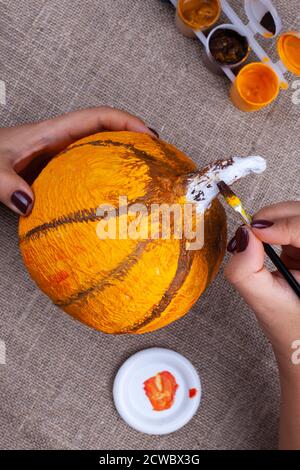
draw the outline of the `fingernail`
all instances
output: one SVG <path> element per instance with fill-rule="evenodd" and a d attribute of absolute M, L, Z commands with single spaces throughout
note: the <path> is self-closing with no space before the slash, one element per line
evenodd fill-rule
<path fill-rule="evenodd" d="M 236 233 L 236 242 L 237 246 L 236 250 L 238 254 L 239 253 L 245 251 L 249 243 L 249 234 L 247 229 L 243 226 L 239 228 Z"/>
<path fill-rule="evenodd" d="M 268 228 L 274 225 L 274 223 L 273 222 L 261 219 L 257 220 L 254 220 L 251 224 L 252 227 L 258 229 L 263 229 Z"/>
<path fill-rule="evenodd" d="M 159 134 L 158 133 L 155 129 L 148 127 L 151 132 L 155 134 L 157 138 L 159 138 Z"/>
<path fill-rule="evenodd" d="M 227 250 L 229 253 L 233 253 L 235 252 L 237 248 L 236 237 L 233 237 L 230 241 L 227 246 Z"/>
<path fill-rule="evenodd" d="M 22 191 L 17 191 L 13 193 L 11 197 L 11 201 L 20 212 L 25 215 L 28 212 L 32 205 L 32 198 Z"/>

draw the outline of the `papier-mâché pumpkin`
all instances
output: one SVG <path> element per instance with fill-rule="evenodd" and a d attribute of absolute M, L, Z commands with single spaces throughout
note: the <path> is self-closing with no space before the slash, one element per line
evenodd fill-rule
<path fill-rule="evenodd" d="M 215 179 L 217 174 L 229 184 L 251 172 L 260 172 L 265 164 L 260 157 L 234 158 L 217 162 L 198 172 L 193 162 L 173 146 L 148 135 L 129 132 L 102 132 L 74 143 L 52 160 L 34 182 L 35 203 L 32 212 L 28 217 L 20 219 L 19 233 L 22 256 L 29 272 L 40 288 L 63 310 L 84 323 L 101 331 L 113 334 L 150 332 L 166 325 L 183 316 L 191 307 L 216 275 L 224 254 L 226 239 L 226 219 L 224 209 L 215 198 L 218 193 Z M 193 215 L 194 222 L 200 214 L 204 219 L 204 246 L 200 249 L 189 249 L 186 237 L 178 238 L 104 238 L 99 237 L 99 223 L 121 222 L 124 216 L 120 207 L 120 196 L 128 199 L 128 205 L 140 203 L 148 209 L 153 204 L 177 204 L 182 209 L 189 203 L 196 205 L 197 216 Z M 104 204 L 118 208 L 113 216 L 99 214 L 98 207 Z M 142 217 L 147 226 L 153 224 L 149 214 Z"/>

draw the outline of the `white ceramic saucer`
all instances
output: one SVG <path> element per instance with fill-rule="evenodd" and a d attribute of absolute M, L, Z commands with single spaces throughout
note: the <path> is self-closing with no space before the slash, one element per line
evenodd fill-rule
<path fill-rule="evenodd" d="M 144 433 L 158 435 L 167 434 L 176 431 L 186 424 L 193 416 L 198 409 L 201 399 L 201 383 L 197 372 L 191 362 L 177 352 L 162 348 L 151 348 L 139 352 L 130 357 L 120 368 L 115 378 L 113 389 L 113 396 L 116 408 L 120 415 L 128 425 L 137 430 Z M 179 387 L 176 392 L 174 403 L 170 409 L 162 411 L 157 411 L 153 410 L 151 403 L 144 391 L 144 381 L 163 371 L 167 371 L 173 374 Z M 196 389 L 197 393 L 194 397 L 190 397 L 189 393 L 190 389 Z"/>

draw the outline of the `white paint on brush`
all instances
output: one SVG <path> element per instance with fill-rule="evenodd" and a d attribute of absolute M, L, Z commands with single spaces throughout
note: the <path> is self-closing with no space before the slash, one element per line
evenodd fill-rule
<path fill-rule="evenodd" d="M 225 160 L 220 160 L 210 165 L 205 169 L 199 173 L 191 174 L 188 179 L 187 202 L 197 202 L 197 212 L 202 213 L 209 208 L 214 198 L 218 195 L 219 191 L 217 184 L 220 180 L 224 181 L 227 185 L 231 185 L 240 179 L 254 173 L 259 174 L 266 170 L 266 160 L 259 156 L 244 157 L 246 158 L 235 157 Z"/>

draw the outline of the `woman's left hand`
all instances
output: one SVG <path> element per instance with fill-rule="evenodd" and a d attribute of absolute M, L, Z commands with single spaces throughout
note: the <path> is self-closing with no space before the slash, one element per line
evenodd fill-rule
<path fill-rule="evenodd" d="M 126 112 L 108 107 L 97 107 L 73 112 L 50 120 L 14 127 L 0 129 L 0 201 L 20 215 L 29 215 L 34 203 L 34 195 L 29 184 L 24 180 L 31 176 L 28 170 L 32 170 L 37 174 L 49 159 L 75 141 L 84 137 L 103 130 L 118 131 L 125 130 L 146 133 L 157 138 L 155 132 L 148 128 L 142 120 Z"/>

